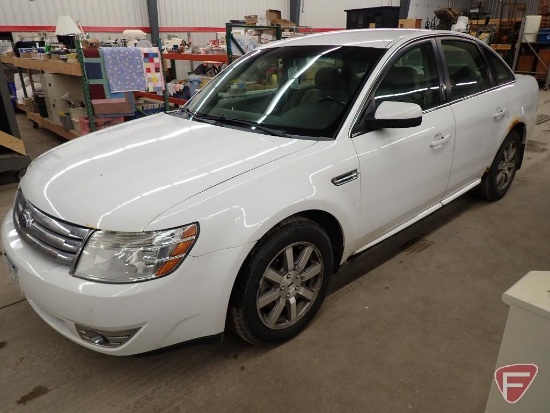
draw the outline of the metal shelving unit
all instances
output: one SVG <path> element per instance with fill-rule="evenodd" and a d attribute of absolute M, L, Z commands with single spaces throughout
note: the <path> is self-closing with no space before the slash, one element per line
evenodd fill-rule
<path fill-rule="evenodd" d="M 78 59 L 82 77 L 82 81 L 85 100 L 85 105 L 89 121 L 90 133 L 96 130 L 95 116 L 90 94 L 90 83 L 86 72 L 85 63 L 85 58 L 83 50 L 78 40 L 76 46 Z M 165 87 L 162 95 L 144 91 L 133 92 L 136 97 L 144 97 L 164 102 L 164 110 L 167 111 L 169 107 L 169 103 L 178 103 L 171 100 L 168 96 L 167 88 Z M 164 63 L 165 59 L 164 55 L 160 52 L 161 60 L 161 67 L 164 67 Z"/>
<path fill-rule="evenodd" d="M 0 119 L 2 122 L 0 129 L 0 172 L 10 171 L 14 171 L 17 179 L 20 179 L 22 173 L 30 162 L 30 157 L 26 154 L 25 146 L 20 136 L 19 130 L 12 105 L 8 88 L 7 83 L 4 78 L 3 68 L 0 72 L 0 101 L 2 104 L 0 107 Z"/>
<path fill-rule="evenodd" d="M 530 74 L 536 77 L 536 75 L 541 75 L 545 76 L 544 85 L 544 90 L 547 90 L 550 85 L 550 71 L 548 66 L 540 56 L 540 49 L 537 53 L 537 51 L 531 42 L 528 41 L 525 35 L 531 33 L 525 33 L 526 18 L 523 18 L 520 29 L 517 42 L 515 46 L 514 58 L 512 66 L 512 70 L 516 73 L 521 50 L 526 44 L 540 64 L 544 67 L 545 71 L 546 72 L 542 73 L 535 71 L 522 71 L 517 73 Z M 550 49 L 550 42 L 545 46 Z"/>
<path fill-rule="evenodd" d="M 89 126 L 90 132 L 94 132 L 96 130 L 95 117 L 91 101 L 90 91 L 88 77 L 85 69 L 83 48 L 82 50 L 80 41 L 76 40 L 76 47 L 78 60 L 80 64 L 80 69 L 82 78 L 82 82 L 84 95 L 86 111 L 88 118 L 89 122 Z"/>
<path fill-rule="evenodd" d="M 213 62 L 228 63 L 228 57 L 224 54 L 208 54 L 162 53 L 163 61 L 169 60 L 173 62 L 179 60 L 206 62 Z M 135 95 L 139 97 L 145 97 L 151 99 L 165 102 L 165 108 L 168 108 L 167 104 L 184 105 L 188 100 L 177 98 L 169 97 L 166 89 L 163 96 L 148 92 L 135 92 Z"/>
<path fill-rule="evenodd" d="M 246 53 L 238 43 L 233 35 L 233 28 L 242 28 L 252 30 L 274 30 L 276 34 L 275 33 L 276 40 L 281 40 L 282 36 L 282 28 L 280 25 L 274 26 L 255 26 L 240 24 L 226 23 L 226 38 L 227 60 L 230 65 L 233 62 L 234 56 L 232 48 L 233 42 L 239 51 L 243 55 Z"/>
<path fill-rule="evenodd" d="M 77 63 L 71 63 L 59 61 L 55 61 L 2 56 L 0 62 L 11 65 L 16 68 L 23 84 L 22 69 L 27 69 L 30 75 L 30 70 L 34 70 L 49 73 L 61 74 L 73 76 L 81 76 L 82 74 L 80 65 Z M 51 131 L 68 140 L 80 136 L 77 132 L 67 130 L 46 118 L 42 118 L 39 114 L 27 110 L 19 104 L 18 108 L 26 112 L 27 116 L 36 128 L 41 126 Z M 30 76 L 32 90 L 34 90 L 34 85 L 32 82 L 32 76 Z M 23 89 L 25 97 L 29 97 L 24 87 Z"/>

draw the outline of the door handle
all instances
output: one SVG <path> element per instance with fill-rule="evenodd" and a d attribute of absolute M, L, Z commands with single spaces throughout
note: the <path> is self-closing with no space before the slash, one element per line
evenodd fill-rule
<path fill-rule="evenodd" d="M 497 120 L 501 118 L 505 115 L 506 111 L 506 108 L 498 108 L 494 115 L 494 119 L 498 119 Z"/>
<path fill-rule="evenodd" d="M 430 143 L 430 147 L 434 148 L 437 147 L 441 146 L 450 141 L 452 135 L 448 134 L 443 135 L 438 133 Z"/>

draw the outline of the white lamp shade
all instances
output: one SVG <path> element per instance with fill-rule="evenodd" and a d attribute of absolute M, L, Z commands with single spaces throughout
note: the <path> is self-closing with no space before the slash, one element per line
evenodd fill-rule
<path fill-rule="evenodd" d="M 55 34 L 58 35 L 67 35 L 81 33 L 79 28 L 70 16 L 58 16 Z"/>

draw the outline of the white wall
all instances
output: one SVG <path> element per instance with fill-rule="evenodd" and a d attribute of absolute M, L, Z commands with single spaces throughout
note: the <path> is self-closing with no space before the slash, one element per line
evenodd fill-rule
<path fill-rule="evenodd" d="M 289 19 L 289 8 L 290 0 L 223 0 L 219 1 L 207 0 L 194 1 L 176 0 L 159 0 L 159 26 L 164 27 L 224 27 L 226 22 L 232 19 L 241 19 L 246 15 L 258 15 L 264 17 L 266 9 L 275 9 L 282 11 L 282 18 Z"/>
<path fill-rule="evenodd" d="M 70 15 L 75 21 L 79 20 L 85 28 L 90 27 L 91 36 L 103 40 L 119 38 L 124 28 L 149 28 L 149 21 L 146 0 L 0 0 L 0 31 L 13 31 L 16 41 L 20 35 L 27 39 L 36 36 L 36 31 L 53 31 L 58 15 Z M 289 19 L 289 0 L 159 0 L 159 23 L 161 30 L 161 37 L 165 38 L 169 33 L 187 39 L 185 31 L 200 28 L 207 30 L 218 29 L 211 32 L 194 32 L 192 36 L 195 44 L 204 45 L 211 39 L 216 38 L 216 31 L 224 31 L 225 23 L 232 19 L 241 19 L 246 15 L 255 14 L 264 17 L 267 9 L 281 10 L 282 18 Z M 6 30 L 6 27 L 17 27 L 19 28 Z M 38 29 L 32 27 L 43 27 Z"/>
<path fill-rule="evenodd" d="M 0 26 L 55 26 L 58 15 L 70 15 L 75 20 L 80 20 L 83 26 L 114 27 L 149 27 L 146 0 L 0 0 Z M 290 19 L 290 0 L 158 0 L 159 8 L 159 25 L 164 33 L 163 27 L 168 28 L 175 33 L 177 28 L 202 27 L 223 27 L 225 23 L 231 19 L 241 19 L 244 15 L 255 14 L 265 16 L 265 9 L 274 9 L 282 11 L 282 18 Z M 300 24 L 320 28 L 345 28 L 346 16 L 344 10 L 349 9 L 384 6 L 399 6 L 399 0 L 302 0 Z"/>
<path fill-rule="evenodd" d="M 206 45 L 212 39 L 216 39 L 216 31 L 225 32 L 225 24 L 231 20 L 243 19 L 245 15 L 257 15 L 264 18 L 268 9 L 280 10 L 283 18 L 289 19 L 289 12 L 290 0 L 206 0 L 196 1 L 174 0 L 159 0 L 159 23 L 162 39 L 169 34 L 174 35 L 187 40 L 187 33 L 183 30 L 191 30 L 193 43 L 197 45 Z M 209 30 L 211 32 L 203 32 L 193 31 L 194 28 Z"/>
<path fill-rule="evenodd" d="M 343 29 L 346 27 L 346 15 L 345 10 L 385 6 L 395 6 L 399 7 L 399 0 L 302 0 L 302 4 L 300 16 L 300 26 L 310 26 L 314 28 L 329 28 L 334 29 L 338 28 Z"/>
<path fill-rule="evenodd" d="M 55 26 L 58 15 L 70 15 L 75 21 L 79 19 L 83 26 L 122 26 L 141 27 L 149 25 L 147 9 L 145 0 L 25 0 L 0 0 L 0 26 Z"/>
<path fill-rule="evenodd" d="M 443 8 L 448 8 L 448 0 L 411 0 L 408 14 L 408 18 L 413 19 L 422 19 L 422 26 L 423 28 L 428 18 L 431 20 L 435 17 L 434 11 Z"/>

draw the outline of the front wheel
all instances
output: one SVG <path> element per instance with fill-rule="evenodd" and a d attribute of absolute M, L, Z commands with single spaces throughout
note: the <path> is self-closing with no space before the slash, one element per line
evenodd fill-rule
<path fill-rule="evenodd" d="M 318 310 L 324 300 L 329 286 L 333 265 L 332 249 L 329 238 L 323 229 L 313 221 L 300 217 L 293 217 L 284 221 L 274 228 L 257 244 L 244 264 L 238 276 L 232 293 L 229 311 L 229 320 L 231 329 L 245 340 L 253 344 L 272 343 L 288 340 L 303 330 Z"/>
<path fill-rule="evenodd" d="M 521 139 L 518 132 L 512 131 L 507 137 L 499 149 L 495 158 L 487 173 L 483 177 L 479 188 L 482 196 L 489 201 L 496 201 L 501 199 L 509 189 L 515 176 L 516 172 L 521 161 Z"/>

